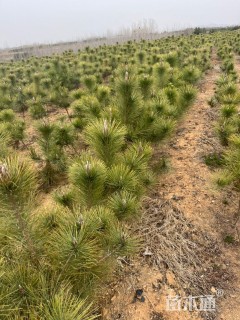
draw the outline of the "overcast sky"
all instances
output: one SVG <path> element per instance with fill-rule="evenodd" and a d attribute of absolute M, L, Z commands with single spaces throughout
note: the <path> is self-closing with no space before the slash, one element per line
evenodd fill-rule
<path fill-rule="evenodd" d="M 229 25 L 240 24 L 240 0 L 129 0 L 0 0 L 0 48 L 35 43 L 40 43 L 81 39 L 89 36 L 106 34 L 107 30 L 116 31 L 123 27 L 127 27 L 135 23 L 144 19 L 154 19 L 158 25 L 160 30 L 169 29 L 175 29 L 193 26 L 204 25 Z"/>

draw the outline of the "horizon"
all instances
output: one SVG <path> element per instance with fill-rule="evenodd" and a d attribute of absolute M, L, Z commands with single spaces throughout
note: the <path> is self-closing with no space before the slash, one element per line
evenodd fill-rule
<path fill-rule="evenodd" d="M 80 43 L 86 41 L 90 41 L 94 39 L 99 39 L 104 38 L 108 39 L 109 37 L 113 37 L 113 38 L 118 36 L 121 35 L 121 30 L 115 33 L 111 33 L 108 29 L 107 33 L 100 35 L 93 35 L 86 37 L 76 39 L 64 40 L 45 42 L 38 42 L 19 45 L 9 47 L 5 47 L 1 48 L 0 46 L 0 51 L 16 49 L 27 47 L 30 47 L 35 46 L 33 47 L 42 46 L 47 46 L 64 44 L 71 43 Z M 176 28 L 172 29 L 160 30 L 156 30 L 155 33 L 159 34 L 175 32 L 179 32 L 197 28 L 208 29 L 216 29 L 236 27 L 240 26 L 240 25 L 232 24 L 234 25 L 219 25 L 193 26 L 180 29 Z M 127 28 L 129 27 L 124 28 L 124 27 L 121 29 L 126 30 L 131 30 L 131 27 Z"/>
<path fill-rule="evenodd" d="M 115 34 L 122 29 L 130 29 L 133 25 L 143 21 L 154 21 L 159 32 L 167 31 L 180 30 L 197 27 L 209 27 L 237 25 L 240 24 L 240 19 L 237 14 L 240 10 L 240 3 L 237 3 L 233 0 L 226 1 L 220 0 L 214 0 L 210 3 L 206 0 L 195 0 L 193 6 L 193 1 L 189 0 L 184 0 L 180 2 L 176 0 L 163 1 L 151 0 L 122 0 L 118 2 L 113 2 L 109 0 L 94 1 L 90 0 L 86 3 L 81 0 L 53 0 L 51 1 L 43 0 L 37 3 L 29 0 L 0 0 L 0 49 L 6 49 L 28 45 L 43 44 L 52 44 L 62 42 L 78 41 L 95 37 L 105 36 L 109 34 Z"/>

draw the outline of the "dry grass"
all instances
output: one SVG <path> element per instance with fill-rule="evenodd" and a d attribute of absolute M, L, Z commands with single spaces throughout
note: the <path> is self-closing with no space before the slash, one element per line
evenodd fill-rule
<path fill-rule="evenodd" d="M 166 269 L 172 271 L 186 292 L 189 290 L 195 294 L 207 293 L 215 284 L 219 287 L 222 277 L 227 277 L 225 269 L 224 272 L 221 268 L 220 250 L 217 243 L 205 233 L 198 229 L 184 217 L 183 213 L 172 204 L 171 201 L 163 201 L 158 199 L 146 198 L 143 207 L 143 215 L 142 220 L 135 231 L 140 235 L 143 240 L 145 251 L 143 253 L 149 264 L 156 266 L 161 270 Z"/>

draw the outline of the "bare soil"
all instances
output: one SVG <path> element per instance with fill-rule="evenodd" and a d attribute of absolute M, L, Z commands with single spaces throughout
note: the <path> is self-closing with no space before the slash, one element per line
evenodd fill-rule
<path fill-rule="evenodd" d="M 207 102 L 214 95 L 215 83 L 221 73 L 218 60 L 214 54 L 213 61 L 213 68 L 208 72 L 200 85 L 200 91 L 195 103 L 182 120 L 177 129 L 175 136 L 164 146 L 157 148 L 155 157 L 167 156 L 171 162 L 171 170 L 164 175 L 160 176 L 158 183 L 151 197 L 145 199 L 143 206 L 143 215 L 134 230 L 142 238 L 142 247 L 139 256 L 133 261 L 121 260 L 115 283 L 107 293 L 105 297 L 105 306 L 102 311 L 102 319 L 107 320 L 123 319 L 132 320 L 180 320 L 197 319 L 240 320 L 240 259 L 239 242 L 236 229 L 230 225 L 237 208 L 238 196 L 233 190 L 229 189 L 222 191 L 215 189 L 212 177 L 215 171 L 205 164 L 204 157 L 214 152 L 221 152 L 222 150 L 215 132 L 215 124 L 217 120 L 219 111 L 217 107 L 210 107 Z M 167 295 L 185 297 L 191 295 L 214 295 L 216 299 L 216 312 L 178 311 L 168 311 L 166 307 Z M 143 290 L 142 295 L 145 300 L 133 299 L 137 289 Z M 225 237 L 231 235 L 235 241 L 230 244 L 224 241 Z M 236 67 L 240 76 L 240 62 L 237 58 Z"/>

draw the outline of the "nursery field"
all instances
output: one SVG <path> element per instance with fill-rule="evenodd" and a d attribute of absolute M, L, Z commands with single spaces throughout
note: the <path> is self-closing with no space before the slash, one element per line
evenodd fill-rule
<path fill-rule="evenodd" d="M 240 30 L 195 35 L 175 36 L 154 40 L 130 41 L 110 46 L 88 47 L 76 53 L 70 50 L 58 55 L 0 63 L 0 315 L 0 319 L 44 320 L 90 320 L 94 319 L 161 320 L 215 319 L 240 320 L 240 202 L 239 198 L 240 182 Z M 177 298 L 180 303 L 174 310 L 169 310 L 169 297 Z M 211 297 L 214 304 L 201 305 L 205 296 Z M 192 305 L 190 297 L 201 299 Z"/>

